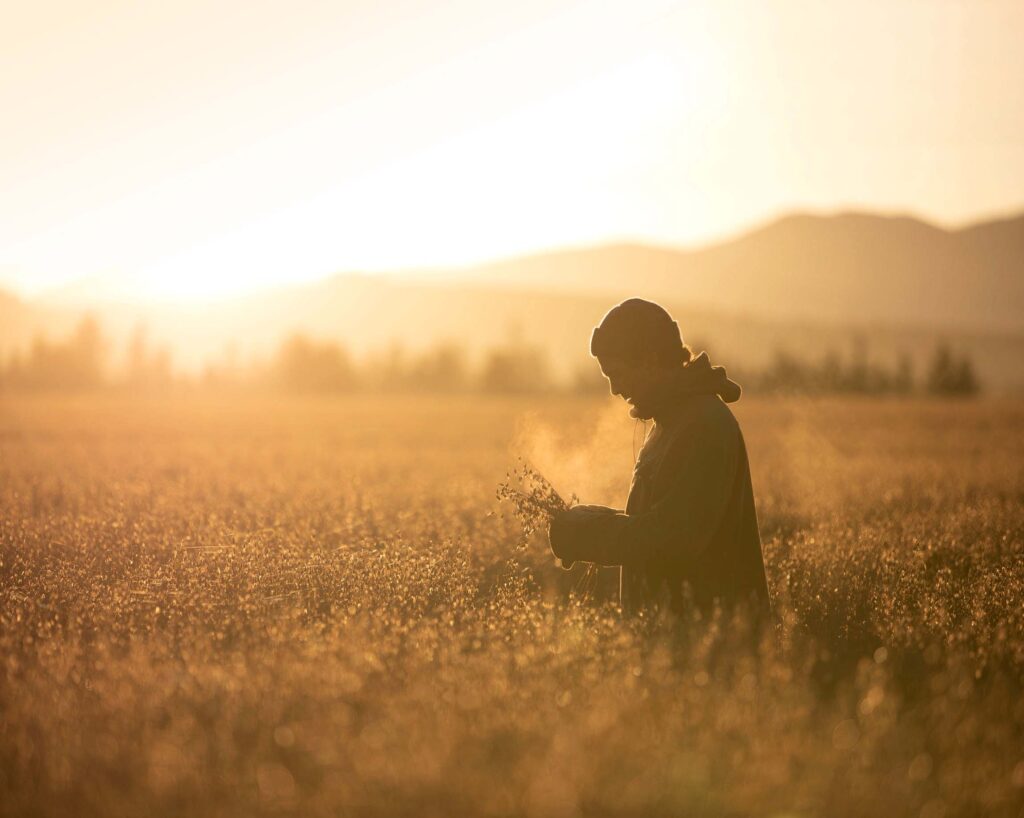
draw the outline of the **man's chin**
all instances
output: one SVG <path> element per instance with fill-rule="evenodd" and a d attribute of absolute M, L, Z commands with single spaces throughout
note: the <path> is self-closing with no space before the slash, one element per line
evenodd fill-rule
<path fill-rule="evenodd" d="M 652 417 L 651 413 L 642 405 L 629 404 L 630 407 L 629 412 L 631 418 L 643 420 L 650 420 Z"/>

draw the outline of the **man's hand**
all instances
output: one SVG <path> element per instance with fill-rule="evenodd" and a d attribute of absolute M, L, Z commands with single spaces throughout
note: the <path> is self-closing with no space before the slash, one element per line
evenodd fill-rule
<path fill-rule="evenodd" d="M 549 540 L 553 554 L 560 560 L 562 569 L 571 569 L 575 561 L 580 560 L 585 549 L 587 531 L 590 524 L 598 517 L 610 514 L 615 515 L 618 510 L 598 505 L 578 505 L 553 515 L 549 525 Z"/>

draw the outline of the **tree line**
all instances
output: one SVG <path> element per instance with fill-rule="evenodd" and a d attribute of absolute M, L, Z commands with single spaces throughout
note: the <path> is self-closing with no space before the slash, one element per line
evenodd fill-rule
<path fill-rule="evenodd" d="M 836 350 L 828 350 L 819 358 L 801 357 L 790 352 L 777 351 L 771 364 L 751 376 L 751 386 L 762 392 L 787 392 L 805 394 L 903 394 L 922 393 L 953 396 L 969 396 L 979 393 L 981 386 L 972 361 L 966 354 L 957 354 L 947 342 L 938 342 L 924 371 L 918 378 L 911 357 L 905 354 L 888 364 L 870 360 L 867 341 L 861 338 L 856 340 L 852 353 L 845 360 Z"/>
<path fill-rule="evenodd" d="M 290 393 L 339 393 L 361 391 L 396 391 L 518 393 L 561 391 L 584 393 L 606 391 L 607 385 L 593 361 L 585 361 L 567 378 L 557 378 L 546 351 L 517 339 L 489 349 L 474 363 L 463 345 L 447 341 L 413 353 L 398 345 L 355 359 L 343 345 L 329 340 L 319 340 L 297 333 L 284 340 L 269 360 L 242 365 L 232 356 L 207 366 L 197 377 L 175 373 L 168 348 L 152 346 L 142 326 L 133 331 L 117 370 L 110 366 L 110 346 L 95 318 L 84 318 L 68 338 L 56 342 L 38 336 L 27 350 L 10 355 L 0 368 L 0 389 L 12 391 L 115 389 L 144 392 L 184 388 L 273 390 Z M 909 356 L 902 356 L 888 366 L 869 360 L 867 342 L 861 339 L 846 358 L 831 350 L 816 360 L 780 351 L 768 366 L 749 372 L 737 370 L 746 389 L 759 392 L 817 393 L 974 395 L 981 387 L 970 359 L 944 343 L 937 344 L 926 371 L 918 379 Z"/>

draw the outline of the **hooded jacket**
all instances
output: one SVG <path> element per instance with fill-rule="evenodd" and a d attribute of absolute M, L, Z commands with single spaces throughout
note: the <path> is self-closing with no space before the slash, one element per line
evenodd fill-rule
<path fill-rule="evenodd" d="M 705 352 L 681 369 L 676 381 L 654 413 L 654 425 L 637 458 L 625 510 L 581 505 L 553 518 L 550 530 L 551 549 L 566 564 L 579 560 L 620 568 L 620 601 L 624 609 L 633 610 L 663 600 L 678 611 L 688 595 L 701 610 L 710 611 L 716 601 L 728 604 L 751 600 L 762 612 L 768 608 L 768 594 L 746 449 L 738 424 L 727 404 L 740 398 L 740 386 L 728 379 L 723 367 L 712 367 Z"/>

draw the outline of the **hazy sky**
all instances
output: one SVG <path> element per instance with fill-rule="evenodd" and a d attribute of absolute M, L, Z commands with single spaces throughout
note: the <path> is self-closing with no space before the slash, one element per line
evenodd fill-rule
<path fill-rule="evenodd" d="M 111 275 L 136 295 L 202 295 L 347 270 L 464 263 L 534 249 L 628 238 L 676 244 L 699 244 L 795 208 L 907 210 L 949 225 L 1024 207 L 1024 2 L 1015 0 L 769 0 L 690 2 L 391 2 L 36 1 L 4 4 L 0 27 L 0 286 L 34 294 L 80 276 Z"/>

